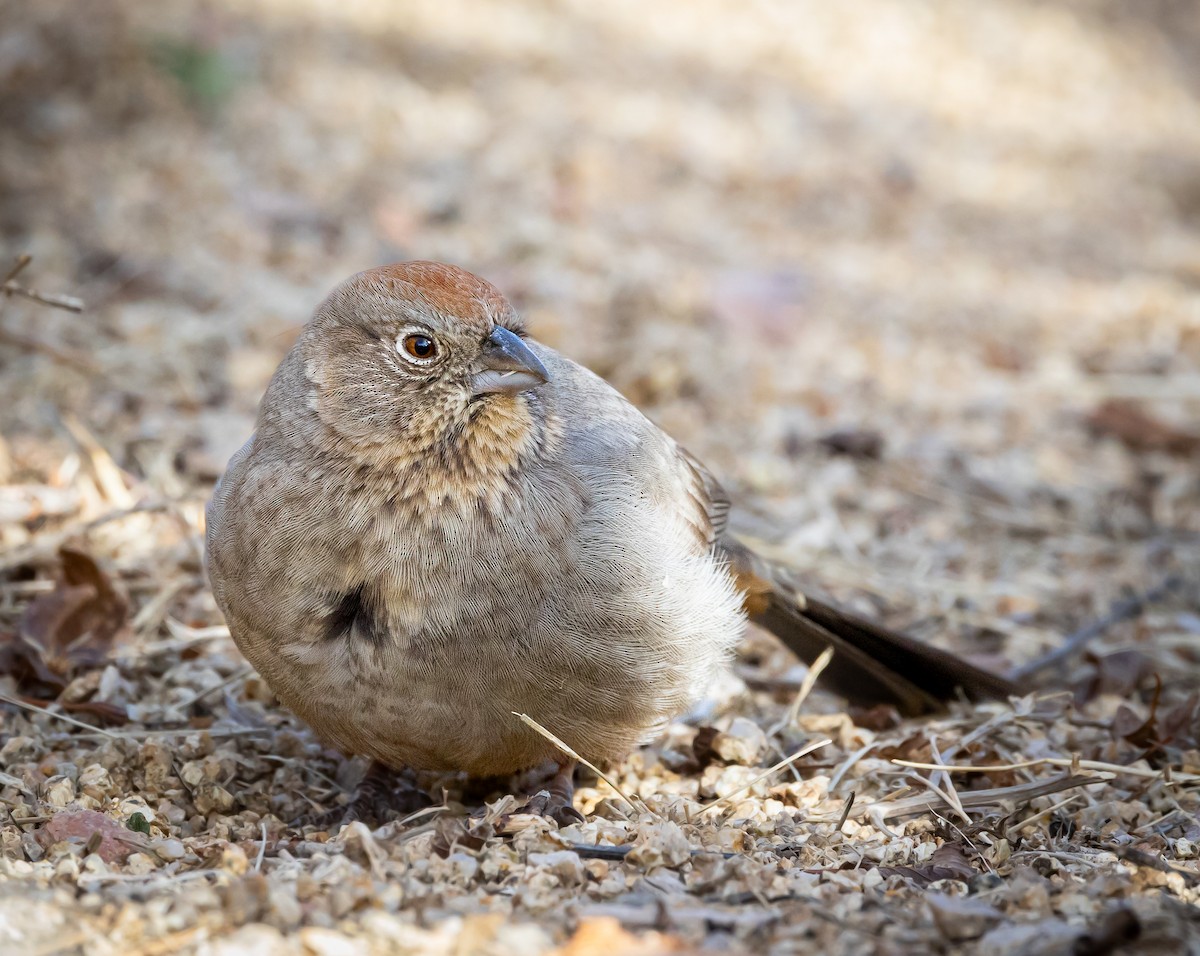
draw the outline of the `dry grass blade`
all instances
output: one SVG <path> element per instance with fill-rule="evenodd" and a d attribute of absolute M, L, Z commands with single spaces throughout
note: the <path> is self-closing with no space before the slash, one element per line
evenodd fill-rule
<path fill-rule="evenodd" d="M 784 719 L 769 729 L 766 735 L 774 736 L 781 731 L 794 725 L 798 718 L 800 710 L 804 702 L 811 693 L 822 672 L 826 669 L 832 660 L 835 652 L 831 645 L 825 649 L 813 662 L 806 673 Z"/>
<path fill-rule="evenodd" d="M 1151 779 L 1165 777 L 1167 773 L 1172 782 L 1200 782 L 1200 775 L 1169 768 L 1161 770 L 1145 769 L 1100 761 L 1069 758 L 1058 758 L 1046 757 L 1004 764 L 978 765 L 960 765 L 936 764 L 895 759 L 889 761 L 896 765 L 915 769 L 936 770 L 951 773 L 977 773 L 1014 771 L 1043 765 L 1099 771 L 1119 775 L 1128 775 Z"/>
<path fill-rule="evenodd" d="M 225 679 L 218 683 L 198 692 L 189 698 L 175 706 L 179 712 L 184 713 L 198 702 L 248 677 L 254 673 L 254 668 L 247 666 L 239 669 Z"/>
<path fill-rule="evenodd" d="M 86 454 L 101 489 L 108 501 L 120 508 L 125 509 L 133 507 L 135 498 L 126 485 L 123 473 L 112 457 L 99 441 L 77 417 L 65 413 L 60 416 L 63 425 Z"/>
<path fill-rule="evenodd" d="M 819 749 L 832 744 L 832 739 L 826 738 L 807 745 L 766 770 L 741 787 L 705 805 L 699 810 L 699 814 L 704 814 L 721 805 L 726 803 L 748 791 L 760 782 L 772 776 L 780 770 L 790 765 L 797 760 Z"/>
<path fill-rule="evenodd" d="M 108 512 L 97 517 L 72 523 L 54 532 L 43 534 L 26 544 L 19 545 L 0 552 L 0 573 L 10 571 L 25 564 L 32 564 L 47 560 L 57 553 L 61 546 L 76 537 L 84 537 L 101 526 L 141 514 L 169 512 L 173 505 L 163 502 L 151 502 Z"/>
<path fill-rule="evenodd" d="M 1046 781 L 1037 781 L 1006 787 L 968 792 L 960 795 L 961 805 L 965 808 L 975 809 L 999 805 L 1005 801 L 1027 800 L 1074 788 L 1107 782 L 1112 776 L 1091 776 L 1067 774 L 1061 777 Z M 884 821 L 936 810 L 943 801 L 920 796 L 889 801 L 878 801 L 859 812 L 875 821 Z M 877 822 L 880 829 L 887 829 Z"/>
<path fill-rule="evenodd" d="M 1022 829 L 1038 820 L 1063 808 L 1080 798 L 1080 794 L 1074 794 L 1022 820 L 1006 829 L 1006 835 L 1009 840 L 1015 839 Z"/>
<path fill-rule="evenodd" d="M 935 771 L 930 780 L 931 788 L 944 796 L 950 806 L 964 821 L 969 823 L 969 818 L 960 801 L 952 780 L 949 774 L 939 769 Z M 935 737 L 931 735 L 928 740 L 931 752 L 939 764 L 943 762 L 942 757 L 938 749 Z"/>
<path fill-rule="evenodd" d="M 525 713 L 511 712 L 515 716 L 536 732 L 552 743 L 567 756 L 590 769 L 614 791 L 618 794 L 625 803 L 635 810 L 639 808 L 647 809 L 640 800 L 636 803 L 608 776 L 592 763 L 581 756 L 572 748 L 546 728 Z"/>

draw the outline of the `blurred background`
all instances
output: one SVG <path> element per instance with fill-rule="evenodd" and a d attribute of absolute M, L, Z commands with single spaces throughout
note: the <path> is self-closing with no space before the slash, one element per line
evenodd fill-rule
<path fill-rule="evenodd" d="M 744 506 L 738 522 L 834 591 L 861 585 L 917 632 L 1019 662 L 1124 592 L 1196 565 L 1200 507 L 1200 6 L 1180 0 L 766 2 L 583 0 L 164 0 L 0 1 L 0 252 L 35 257 L 19 282 L 84 299 L 82 316 L 10 297 L 0 318 L 0 478 L 7 483 L 5 546 L 33 545 L 47 522 L 80 521 L 151 496 L 181 502 L 198 529 L 200 501 L 251 428 L 259 395 L 299 327 L 332 284 L 363 268 L 410 257 L 450 260 L 493 280 L 527 316 L 534 335 L 599 371 L 713 468 Z M 150 538 L 127 536 L 105 547 L 120 567 L 167 567 Z M 201 600 L 192 623 L 214 613 Z"/>

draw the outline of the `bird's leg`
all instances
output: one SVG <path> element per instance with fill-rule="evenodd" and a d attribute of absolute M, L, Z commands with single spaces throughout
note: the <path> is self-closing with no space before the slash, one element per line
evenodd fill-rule
<path fill-rule="evenodd" d="M 585 818 L 573 805 L 574 787 L 573 777 L 576 765 L 575 761 L 563 758 L 555 761 L 544 770 L 549 774 L 535 779 L 534 787 L 540 785 L 532 794 L 526 803 L 518 812 L 540 815 L 554 820 L 561 825 L 584 822 Z"/>
<path fill-rule="evenodd" d="M 358 820 L 380 826 L 396 817 L 406 815 L 430 805 L 432 801 L 408 779 L 397 771 L 377 761 L 372 761 L 358 786 L 353 798 L 347 805 L 333 808 L 304 821 L 319 826 L 343 825 Z"/>

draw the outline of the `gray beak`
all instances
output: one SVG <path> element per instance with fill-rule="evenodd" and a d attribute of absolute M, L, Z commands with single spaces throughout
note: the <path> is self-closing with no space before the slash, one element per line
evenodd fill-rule
<path fill-rule="evenodd" d="M 549 381 L 549 373 L 539 359 L 517 335 L 505 328 L 496 326 L 485 342 L 477 372 L 472 377 L 472 397 L 499 393 L 513 395 Z"/>

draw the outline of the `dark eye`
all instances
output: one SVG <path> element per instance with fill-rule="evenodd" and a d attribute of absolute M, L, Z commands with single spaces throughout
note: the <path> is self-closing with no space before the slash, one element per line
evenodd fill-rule
<path fill-rule="evenodd" d="M 437 345 L 431 337 L 421 334 L 408 334 L 402 341 L 402 347 L 407 354 L 418 359 L 428 359 L 434 357 L 437 352 Z"/>

